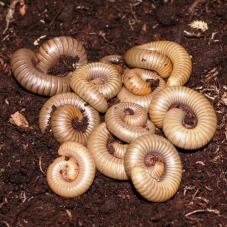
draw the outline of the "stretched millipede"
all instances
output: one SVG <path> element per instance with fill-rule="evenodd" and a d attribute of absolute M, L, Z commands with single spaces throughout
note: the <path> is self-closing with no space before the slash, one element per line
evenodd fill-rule
<path fill-rule="evenodd" d="M 157 135 L 143 135 L 131 143 L 128 148 L 125 154 L 124 159 L 124 163 L 126 172 L 129 177 L 131 177 L 133 184 L 138 192 L 145 198 L 150 201 L 157 202 L 162 202 L 167 200 L 171 198 L 177 191 L 179 187 L 181 181 L 182 175 L 182 166 L 180 158 L 177 151 L 173 145 L 169 141 L 164 138 Z"/>
<path fill-rule="evenodd" d="M 51 96 L 60 93 L 70 91 L 70 80 L 71 76 L 69 74 L 65 77 L 56 76 L 47 74 L 48 71 L 56 62 L 62 55 L 72 57 L 79 57 L 79 61 L 76 66 L 80 66 L 87 63 L 87 56 L 85 50 L 80 42 L 70 37 L 66 37 L 57 37 L 49 40 L 40 47 L 38 53 L 36 54 L 31 50 L 23 48 L 18 50 L 12 55 L 11 60 L 11 66 L 13 74 L 16 79 L 23 87 L 32 92 L 38 94 L 46 96 Z"/>
<path fill-rule="evenodd" d="M 134 139 L 142 135 L 146 134 L 150 134 L 154 133 L 155 128 L 152 122 L 147 119 L 147 113 L 145 109 L 138 105 L 134 103 L 123 103 L 123 102 L 113 106 L 108 109 L 105 116 L 105 120 L 108 130 L 115 136 L 121 140 L 125 142 L 129 143 Z"/>
<path fill-rule="evenodd" d="M 90 187 L 94 179 L 96 170 L 94 161 L 92 156 L 88 149 L 82 145 L 78 143 L 72 142 L 66 142 L 61 145 L 57 153 L 61 156 L 53 161 L 48 168 L 47 173 L 47 180 L 48 184 L 52 191 L 59 195 L 63 197 L 70 198 L 78 196 L 86 192 Z"/>
<path fill-rule="evenodd" d="M 159 95 L 154 98 L 151 103 L 149 112 L 151 120 L 157 127 L 162 128 L 164 132 L 166 137 L 174 144 L 179 147 L 186 149 L 196 149 L 201 147 L 207 144 L 212 138 L 216 130 L 217 124 L 217 118 L 215 112 L 213 108 L 207 99 L 201 94 L 189 88 L 183 87 L 168 87 L 159 93 Z M 196 118 L 192 123 L 188 124 L 186 121 L 187 115 L 185 114 L 189 111 L 191 115 L 194 114 L 194 118 Z"/>
<path fill-rule="evenodd" d="M 39 126 L 43 134 L 48 126 L 49 122 L 51 122 L 51 126 L 53 133 L 54 137 L 61 143 L 67 141 L 73 141 L 81 143 L 86 144 L 89 136 L 93 130 L 100 122 L 99 113 L 94 109 L 86 103 L 79 97 L 74 93 L 64 93 L 58 94 L 50 98 L 43 106 L 40 111 L 39 118 Z M 51 115 L 53 108 L 57 108 L 52 117 Z M 75 129 L 72 124 L 74 119 L 76 121 Z M 82 121 L 87 117 L 87 122 Z M 86 123 L 86 125 L 82 124 Z"/>
<path fill-rule="evenodd" d="M 123 78 L 124 86 L 120 91 L 117 96 L 120 100 L 122 102 L 130 102 L 135 103 L 143 107 L 148 110 L 151 101 L 154 96 L 155 95 L 166 87 L 166 85 L 165 81 L 154 72 L 146 70 L 135 68 L 137 69 L 132 69 L 127 71 L 124 76 Z"/>
<path fill-rule="evenodd" d="M 156 71 L 161 77 L 165 78 L 169 76 L 167 83 L 168 86 L 181 86 L 185 84 L 189 80 L 192 70 L 192 64 L 190 56 L 186 50 L 179 44 L 175 42 L 169 41 L 155 41 L 145 44 L 136 46 L 130 49 L 126 52 L 124 57 L 125 61 L 129 66 L 134 67 L 149 69 Z"/>
<path fill-rule="evenodd" d="M 117 69 L 120 74 L 123 72 L 123 69 L 121 65 L 123 62 L 123 57 L 120 55 L 114 54 L 116 55 L 109 55 L 105 56 L 100 59 L 100 62 L 112 64 Z"/>
<path fill-rule="evenodd" d="M 126 153 L 127 145 L 120 144 L 116 146 L 116 142 L 113 142 L 112 144 L 115 151 L 112 155 L 109 151 L 107 146 L 108 140 L 111 136 L 111 135 L 107 128 L 105 123 L 101 123 L 98 127 L 96 127 L 89 138 L 88 143 L 88 148 L 91 153 L 92 153 L 97 169 L 103 174 L 111 178 L 117 179 L 120 180 L 126 180 L 127 176 L 125 171 L 123 158 L 125 151 Z"/>
<path fill-rule="evenodd" d="M 100 112 L 106 112 L 108 107 L 107 100 L 117 95 L 122 85 L 121 78 L 119 73 L 113 65 L 99 62 L 90 63 L 78 69 L 73 72 L 70 85 L 74 92 L 87 102 L 93 107 Z"/>

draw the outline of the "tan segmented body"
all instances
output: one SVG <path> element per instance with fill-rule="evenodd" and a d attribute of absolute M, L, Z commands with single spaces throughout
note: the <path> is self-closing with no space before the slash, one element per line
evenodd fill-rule
<path fill-rule="evenodd" d="M 152 90 L 149 84 L 146 80 L 151 79 L 151 76 L 148 75 L 157 75 L 153 72 L 150 72 L 145 70 L 137 69 L 131 69 L 133 70 L 128 70 L 125 74 L 123 79 L 124 83 L 124 85 L 127 89 L 130 92 L 136 95 L 146 95 L 150 93 L 151 93 Z M 145 72 L 149 72 L 150 73 L 145 73 Z"/>
<path fill-rule="evenodd" d="M 121 55 L 107 55 L 100 59 L 100 62 L 106 63 L 113 64 L 120 74 L 123 72 L 123 69 L 121 65 L 119 64 L 122 63 L 123 59 Z"/>
<path fill-rule="evenodd" d="M 74 93 L 68 92 L 70 93 L 64 93 L 58 94 L 50 98 L 43 106 L 40 111 L 39 116 L 39 126 L 43 134 L 47 128 L 48 127 L 51 116 L 51 114 L 53 110 L 53 108 L 57 108 L 61 106 L 67 105 L 71 105 L 76 107 L 84 111 L 83 113 L 88 119 L 88 125 L 87 129 L 90 133 L 90 129 L 94 127 L 99 124 L 99 116 L 98 112 L 86 103 L 79 97 Z M 67 136 L 69 132 L 65 131 L 63 131 L 63 137 L 66 133 Z M 61 127 L 65 129 L 65 125 L 63 124 L 58 126 Z"/>
<path fill-rule="evenodd" d="M 51 96 L 60 93 L 70 91 L 70 75 L 64 77 L 60 77 L 52 75 L 47 74 L 48 69 L 54 64 L 61 55 L 69 56 L 74 57 L 78 56 L 79 60 L 78 65 L 81 65 L 87 63 L 87 58 L 85 50 L 80 42 L 70 37 L 58 37 L 48 41 L 41 46 L 38 53 L 36 54 L 32 51 L 28 49 L 19 49 L 12 55 L 11 60 L 11 66 L 14 76 L 19 83 L 25 88 L 30 91 L 34 93 L 47 96 Z"/>
<path fill-rule="evenodd" d="M 105 122 L 96 127 L 89 138 L 88 143 L 88 148 L 89 150 L 92 154 L 94 158 L 97 169 L 103 174 L 111 178 L 117 179 L 120 180 L 126 180 L 127 178 L 125 171 L 123 159 L 114 156 L 110 154 L 107 148 L 107 144 L 108 140 L 111 135 L 109 131 L 107 130 Z"/>
<path fill-rule="evenodd" d="M 134 139 L 142 135 L 146 134 L 150 134 L 154 133 L 155 128 L 152 122 L 148 120 L 147 121 L 147 117 L 146 110 L 144 109 L 140 106 L 134 103 L 119 103 L 109 108 L 105 116 L 105 120 L 108 130 L 114 135 L 118 138 L 125 142 L 129 143 Z M 146 124 L 144 124 L 145 119 L 142 119 L 143 124 L 139 125 L 136 119 L 136 117 L 140 118 L 141 116 L 141 111 L 145 113 L 143 116 L 146 120 Z M 132 123 L 131 124 L 131 125 L 127 123 L 128 121 L 127 117 L 128 118 L 130 119 L 130 114 L 132 118 L 136 120 L 136 124 Z M 128 110 L 132 110 L 133 112 L 132 113 L 128 112 Z M 125 119 L 126 117 L 127 121 L 125 123 Z"/>
<path fill-rule="evenodd" d="M 181 181 L 182 175 L 182 166 L 180 158 L 177 151 L 173 145 L 164 138 L 156 135 L 143 135 L 131 143 L 128 148 L 125 154 L 124 161 L 126 172 L 131 178 L 134 186 L 139 193 L 145 198 L 150 201 L 157 202 L 162 202 L 167 200 L 171 198 L 177 191 L 179 187 Z M 155 160 L 149 165 L 146 164 L 145 159 L 149 155 Z"/>
<path fill-rule="evenodd" d="M 135 46 L 127 51 L 126 52 L 124 56 L 125 61 L 130 67 L 147 69 L 156 71 L 161 77 L 166 78 L 169 76 L 172 70 L 172 64 L 169 58 L 163 54 L 162 54 L 157 51 L 151 51 L 144 48 L 144 49 L 139 46 Z"/>
<path fill-rule="evenodd" d="M 61 156 L 53 161 L 48 168 L 47 173 L 47 181 L 50 188 L 57 194 L 63 197 L 70 198 L 81 195 L 87 191 L 90 187 L 94 179 L 95 175 L 95 164 L 92 156 L 84 146 L 78 143 L 72 142 L 66 142 L 61 145 L 57 153 Z M 67 156 L 70 160 L 65 160 Z"/>
<path fill-rule="evenodd" d="M 207 99 L 201 94 L 189 88 L 183 87 L 169 87 L 160 92 L 159 95 L 154 98 L 151 103 L 149 112 L 151 120 L 154 124 L 160 128 L 162 128 L 167 138 L 174 144 L 179 147 L 186 149 L 196 149 L 201 147 L 207 144 L 212 138 L 216 130 L 217 124 L 217 120 L 215 112 L 213 108 Z M 172 105 L 177 103 L 185 105 L 189 107 L 194 113 L 197 118 L 197 125 L 193 128 L 185 128 L 182 124 L 183 119 L 185 114 L 179 109 L 175 108 L 168 110 Z"/>
<path fill-rule="evenodd" d="M 77 94 L 83 99 L 100 112 L 105 112 L 108 107 L 107 100 L 117 95 L 122 85 L 122 84 L 119 72 L 115 68 L 115 67 L 110 64 L 102 63 L 99 62 L 95 63 L 91 63 L 81 67 L 73 72 L 70 85 L 73 90 Z"/>
<path fill-rule="evenodd" d="M 48 69 L 52 67 L 56 62 L 59 58 L 59 57 L 63 55 L 65 56 L 76 57 L 78 56 L 79 60 L 75 65 L 79 67 L 87 63 L 87 57 L 86 52 L 82 44 L 82 43 L 71 37 L 63 36 L 61 37 L 56 37 L 52 39 L 49 40 L 40 46 L 37 55 L 39 62 L 37 66 L 40 70 L 46 73 L 47 73 Z"/>
<path fill-rule="evenodd" d="M 155 70 L 160 76 L 165 77 L 170 76 L 167 82 L 167 86 L 181 86 L 185 84 L 189 80 L 192 70 L 192 64 L 190 56 L 186 50 L 179 44 L 175 42 L 169 41 L 156 41 L 145 44 L 133 47 L 127 51 L 124 58 L 127 64 L 131 66 L 136 67 Z M 156 66 L 162 67 L 164 63 L 155 58 L 157 52 L 167 57 L 172 61 L 173 69 L 169 71 L 164 75 L 152 66 L 154 60 Z M 167 65 L 167 68 L 170 69 L 171 67 Z"/>
<path fill-rule="evenodd" d="M 120 159 L 124 158 L 124 156 L 128 147 L 128 144 L 121 144 L 117 142 L 113 142 L 112 145 L 115 151 L 114 154 L 114 156 Z"/>
<path fill-rule="evenodd" d="M 128 102 L 135 103 L 143 107 L 147 110 L 149 109 L 150 103 L 153 98 L 155 95 L 166 87 L 166 84 L 164 80 L 155 73 L 147 70 L 139 69 L 133 69 L 127 71 L 124 77 L 124 81 L 125 87 L 123 87 L 120 91 L 117 96 L 120 100 L 122 102 Z M 159 84 L 157 88 L 156 88 L 152 91 L 149 86 L 149 83 L 145 82 L 147 80 L 159 80 Z M 150 90 L 150 94 L 141 95 L 147 90 L 146 87 Z"/>
<path fill-rule="evenodd" d="M 73 141 L 86 145 L 88 138 L 93 130 L 98 125 L 100 121 L 98 113 L 94 109 L 88 108 L 82 113 L 80 109 L 76 106 L 70 105 L 64 105 L 59 107 L 58 107 L 56 111 L 54 111 L 52 116 L 51 119 L 51 128 L 54 136 L 56 140 L 60 143 L 62 143 L 68 141 Z M 88 121 L 87 124 L 89 125 L 85 125 L 83 130 L 79 128 L 74 128 L 72 124 L 74 119 L 81 123 L 82 125 L 84 117 L 87 117 Z"/>

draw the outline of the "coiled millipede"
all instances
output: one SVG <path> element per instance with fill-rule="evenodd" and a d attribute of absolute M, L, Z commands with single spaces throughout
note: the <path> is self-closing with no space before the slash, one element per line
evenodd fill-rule
<path fill-rule="evenodd" d="M 112 64 L 117 69 L 120 74 L 123 72 L 123 69 L 121 65 L 122 65 L 123 61 L 123 57 L 120 55 L 116 55 L 116 54 L 114 55 L 110 55 L 104 56 L 104 57 L 100 59 L 100 62 Z"/>
<path fill-rule="evenodd" d="M 173 145 L 169 141 L 162 137 L 155 135 L 143 135 L 131 143 L 128 148 L 125 154 L 124 159 L 125 170 L 129 177 L 131 177 L 133 184 L 138 192 L 145 198 L 150 201 L 157 202 L 162 202 L 167 200 L 171 198 L 177 191 L 179 187 L 181 181 L 182 175 L 182 166 L 180 158 L 177 151 Z"/>
<path fill-rule="evenodd" d="M 117 95 L 122 85 L 121 78 L 119 73 L 113 65 L 99 62 L 90 63 L 78 69 L 73 72 L 70 85 L 74 92 L 87 102 L 93 107 L 100 112 L 106 112 L 108 105 L 107 100 Z"/>
<path fill-rule="evenodd" d="M 190 56 L 184 48 L 179 44 L 175 42 L 169 41 L 155 41 L 145 44 L 136 46 L 130 49 L 126 52 L 124 57 L 125 61 L 129 66 L 153 70 L 157 72 L 161 77 L 165 78 L 169 76 L 167 83 L 168 86 L 182 86 L 188 81 L 192 71 L 192 64 Z"/>
<path fill-rule="evenodd" d="M 82 145 L 78 143 L 72 142 L 66 142 L 61 145 L 58 151 L 58 155 L 62 156 L 54 160 L 49 166 L 47 172 L 47 181 L 50 188 L 57 194 L 63 197 L 70 198 L 78 196 L 82 194 L 87 191 L 90 187 L 94 179 L 96 170 L 94 161 L 92 156 L 88 149 Z"/>
<path fill-rule="evenodd" d="M 217 124 L 217 118 L 215 112 L 213 108 L 207 99 L 201 94 L 189 88 L 185 87 L 168 87 L 159 93 L 159 95 L 154 98 L 151 103 L 149 112 L 151 120 L 157 127 L 162 128 L 164 132 L 166 137 L 174 144 L 179 147 L 186 149 L 196 149 L 201 147 L 207 144 L 212 138 L 216 130 Z M 186 121 L 187 116 L 186 113 L 194 114 L 195 121 L 188 124 Z"/>
<path fill-rule="evenodd" d="M 57 141 L 61 143 L 68 141 L 73 141 L 81 143 L 85 145 L 89 136 L 94 129 L 100 122 L 99 113 L 94 109 L 86 103 L 79 97 L 74 93 L 64 93 L 58 94 L 50 98 L 43 106 L 40 111 L 39 118 L 39 126 L 43 134 L 46 130 L 51 119 L 51 126 L 53 134 Z M 53 116 L 51 117 L 51 114 L 54 108 L 58 108 L 53 112 Z M 73 127 L 73 122 L 74 120 L 75 127 Z"/>
<path fill-rule="evenodd" d="M 166 86 L 166 85 L 165 81 L 154 72 L 147 70 L 145 70 L 136 68 L 134 69 L 128 70 L 125 74 L 123 78 L 124 86 L 120 91 L 117 96 L 120 100 L 122 102 L 130 102 L 135 103 L 143 107 L 147 110 L 149 109 L 150 103 L 152 99 L 159 91 L 163 90 Z"/>
<path fill-rule="evenodd" d="M 91 153 L 92 153 L 97 169 L 103 174 L 111 178 L 117 179 L 120 180 L 126 180 L 127 176 L 125 171 L 123 158 L 127 148 L 127 145 L 119 144 L 118 142 L 118 146 L 114 140 L 111 144 L 114 150 L 113 154 L 111 154 L 109 149 L 108 148 L 108 143 L 111 138 L 111 135 L 107 128 L 105 123 L 101 123 L 98 127 L 96 127 L 89 138 L 88 143 L 88 148 Z"/>
<path fill-rule="evenodd" d="M 152 122 L 148 120 L 148 116 L 146 110 L 140 106 L 134 103 L 120 103 L 113 106 L 108 109 L 105 116 L 105 120 L 108 130 L 115 136 L 121 140 L 125 142 L 129 143 L 134 139 L 142 135 L 146 134 L 150 134 L 154 133 L 155 128 Z"/>
<path fill-rule="evenodd" d="M 62 36 L 64 37 L 57 37 L 49 40 L 42 45 L 39 49 L 38 53 L 36 55 L 32 50 L 23 48 L 18 50 L 12 55 L 11 60 L 11 66 L 14 76 L 19 83 L 25 88 L 30 91 L 34 93 L 47 96 L 51 96 L 60 93 L 70 91 L 70 80 L 71 76 L 69 74 L 65 77 L 56 76 L 48 74 L 48 71 L 56 62 L 62 55 L 70 57 L 79 57 L 79 62 L 78 60 L 77 67 L 87 63 L 87 56 L 85 50 L 80 42 L 75 39 L 68 37 Z"/>

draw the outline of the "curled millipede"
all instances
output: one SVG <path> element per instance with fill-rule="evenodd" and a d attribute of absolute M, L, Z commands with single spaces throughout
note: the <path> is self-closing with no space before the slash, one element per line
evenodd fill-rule
<path fill-rule="evenodd" d="M 100 59 L 100 62 L 107 63 L 114 65 L 116 69 L 117 69 L 120 74 L 123 72 L 123 69 L 121 65 L 123 61 L 123 59 L 121 55 L 108 55 Z"/>
<path fill-rule="evenodd" d="M 168 86 L 182 86 L 188 81 L 192 71 L 192 64 L 190 56 L 186 50 L 179 44 L 175 42 L 169 41 L 156 41 L 134 47 L 128 50 L 125 55 L 124 58 L 126 62 L 129 66 L 142 68 L 155 70 L 161 77 L 165 78 L 169 76 L 167 83 Z M 164 56 L 172 62 L 172 66 L 167 60 L 163 60 Z M 164 69 L 162 70 L 166 73 L 162 73 L 160 69 Z M 159 59 L 157 55 L 161 54 Z M 161 62 L 160 57 L 162 60 Z"/>
<path fill-rule="evenodd" d="M 177 151 L 173 145 L 169 141 L 162 137 L 155 135 L 143 135 L 131 143 L 128 148 L 125 154 L 124 159 L 125 170 L 129 177 L 131 177 L 133 184 L 138 192 L 145 198 L 150 201 L 157 202 L 162 202 L 167 200 L 171 198 L 177 191 L 179 187 L 181 181 L 182 175 L 182 166 L 180 158 Z"/>
<path fill-rule="evenodd" d="M 122 84 L 119 72 L 115 68 L 115 67 L 110 64 L 102 63 L 98 62 L 96 63 L 90 63 L 78 69 L 73 72 L 71 81 L 70 85 L 74 92 L 87 102 L 93 107 L 100 112 L 105 112 L 108 107 L 107 100 L 117 95 L 122 85 Z"/>
<path fill-rule="evenodd" d="M 72 142 L 66 142 L 61 145 L 57 153 L 61 156 L 53 161 L 48 168 L 47 173 L 47 180 L 48 184 L 52 191 L 59 195 L 63 197 L 70 198 L 81 195 L 87 191 L 90 187 L 94 179 L 95 175 L 95 164 L 91 154 L 88 152 L 87 148 L 82 145 L 78 143 Z"/>
<path fill-rule="evenodd" d="M 217 118 L 215 112 L 213 108 L 207 99 L 201 94 L 189 88 L 183 87 L 168 87 L 159 93 L 159 95 L 154 98 L 151 103 L 149 112 L 151 120 L 157 127 L 162 128 L 164 132 L 166 137 L 174 144 L 179 147 L 186 149 L 196 149 L 201 147 L 207 144 L 212 138 L 216 130 L 217 124 Z M 195 115 L 196 119 L 196 123 L 193 123 L 193 125 L 187 125 L 186 120 L 187 116 L 186 115 L 185 108 L 189 109 L 190 113 Z M 179 107 L 174 107 L 174 105 Z"/>
<path fill-rule="evenodd" d="M 150 134 L 154 133 L 155 128 L 152 122 L 147 119 L 147 113 L 145 109 L 138 105 L 134 103 L 119 103 L 109 108 L 105 116 L 105 120 L 108 130 L 115 136 L 121 140 L 125 142 L 129 143 L 134 139 L 142 135 L 146 134 Z"/>
<path fill-rule="evenodd" d="M 120 149 L 122 149 L 120 152 L 118 147 L 118 151 L 111 155 L 107 147 L 108 140 L 111 135 L 107 128 L 105 123 L 101 123 L 98 127 L 96 127 L 89 138 L 88 143 L 88 148 L 91 153 L 92 153 L 97 169 L 103 174 L 111 178 L 117 179 L 120 180 L 126 180 L 127 176 L 125 171 L 124 164 L 122 157 L 126 151 L 127 147 L 127 145 L 122 145 Z M 116 148 L 116 144 L 112 146 L 114 146 L 114 148 Z M 113 144 L 115 143 L 114 141 Z"/>
<path fill-rule="evenodd" d="M 87 56 L 85 50 L 80 42 L 70 37 L 66 37 L 57 37 L 49 40 L 45 43 L 39 48 L 39 52 L 36 54 L 32 51 L 28 49 L 23 48 L 18 50 L 12 55 L 11 60 L 11 66 L 14 76 L 19 83 L 25 88 L 30 91 L 34 93 L 47 96 L 51 96 L 60 93 L 70 91 L 70 80 L 71 76 L 69 74 L 65 77 L 56 76 L 47 74 L 49 68 L 54 65 L 57 60 L 63 55 L 73 57 L 79 57 L 79 61 L 77 65 L 79 66 L 87 63 Z"/>
<path fill-rule="evenodd" d="M 155 95 L 166 87 L 166 82 L 155 73 L 147 70 L 139 69 L 131 69 L 126 72 L 124 76 L 124 83 L 125 87 L 122 87 L 117 97 L 122 101 L 120 102 L 130 102 L 135 103 L 143 107 L 148 110 L 150 105 L 151 100 L 152 100 Z"/>
<path fill-rule="evenodd" d="M 40 111 L 39 118 L 39 126 L 43 134 L 45 132 L 49 124 L 49 123 L 51 117 L 51 126 L 55 137 L 60 143 L 67 141 L 75 141 L 84 144 L 86 144 L 88 138 L 91 133 L 95 127 L 99 124 L 100 120 L 98 112 L 86 103 L 74 93 L 64 93 L 58 94 L 52 97 L 45 103 Z M 87 125 L 85 125 L 85 129 L 77 126 L 76 128 L 73 128 L 72 123 L 73 120 L 78 120 L 76 121 L 82 124 L 84 118 L 87 118 Z M 53 108 L 57 108 L 53 114 L 52 119 L 51 114 L 53 110 Z"/>

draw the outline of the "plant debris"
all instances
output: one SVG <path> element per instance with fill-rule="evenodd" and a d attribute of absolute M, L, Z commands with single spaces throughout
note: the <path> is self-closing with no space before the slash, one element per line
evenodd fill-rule
<path fill-rule="evenodd" d="M 18 111 L 13 114 L 11 116 L 9 120 L 10 123 L 22 128 L 28 128 L 29 126 L 29 124 L 25 117 Z"/>

